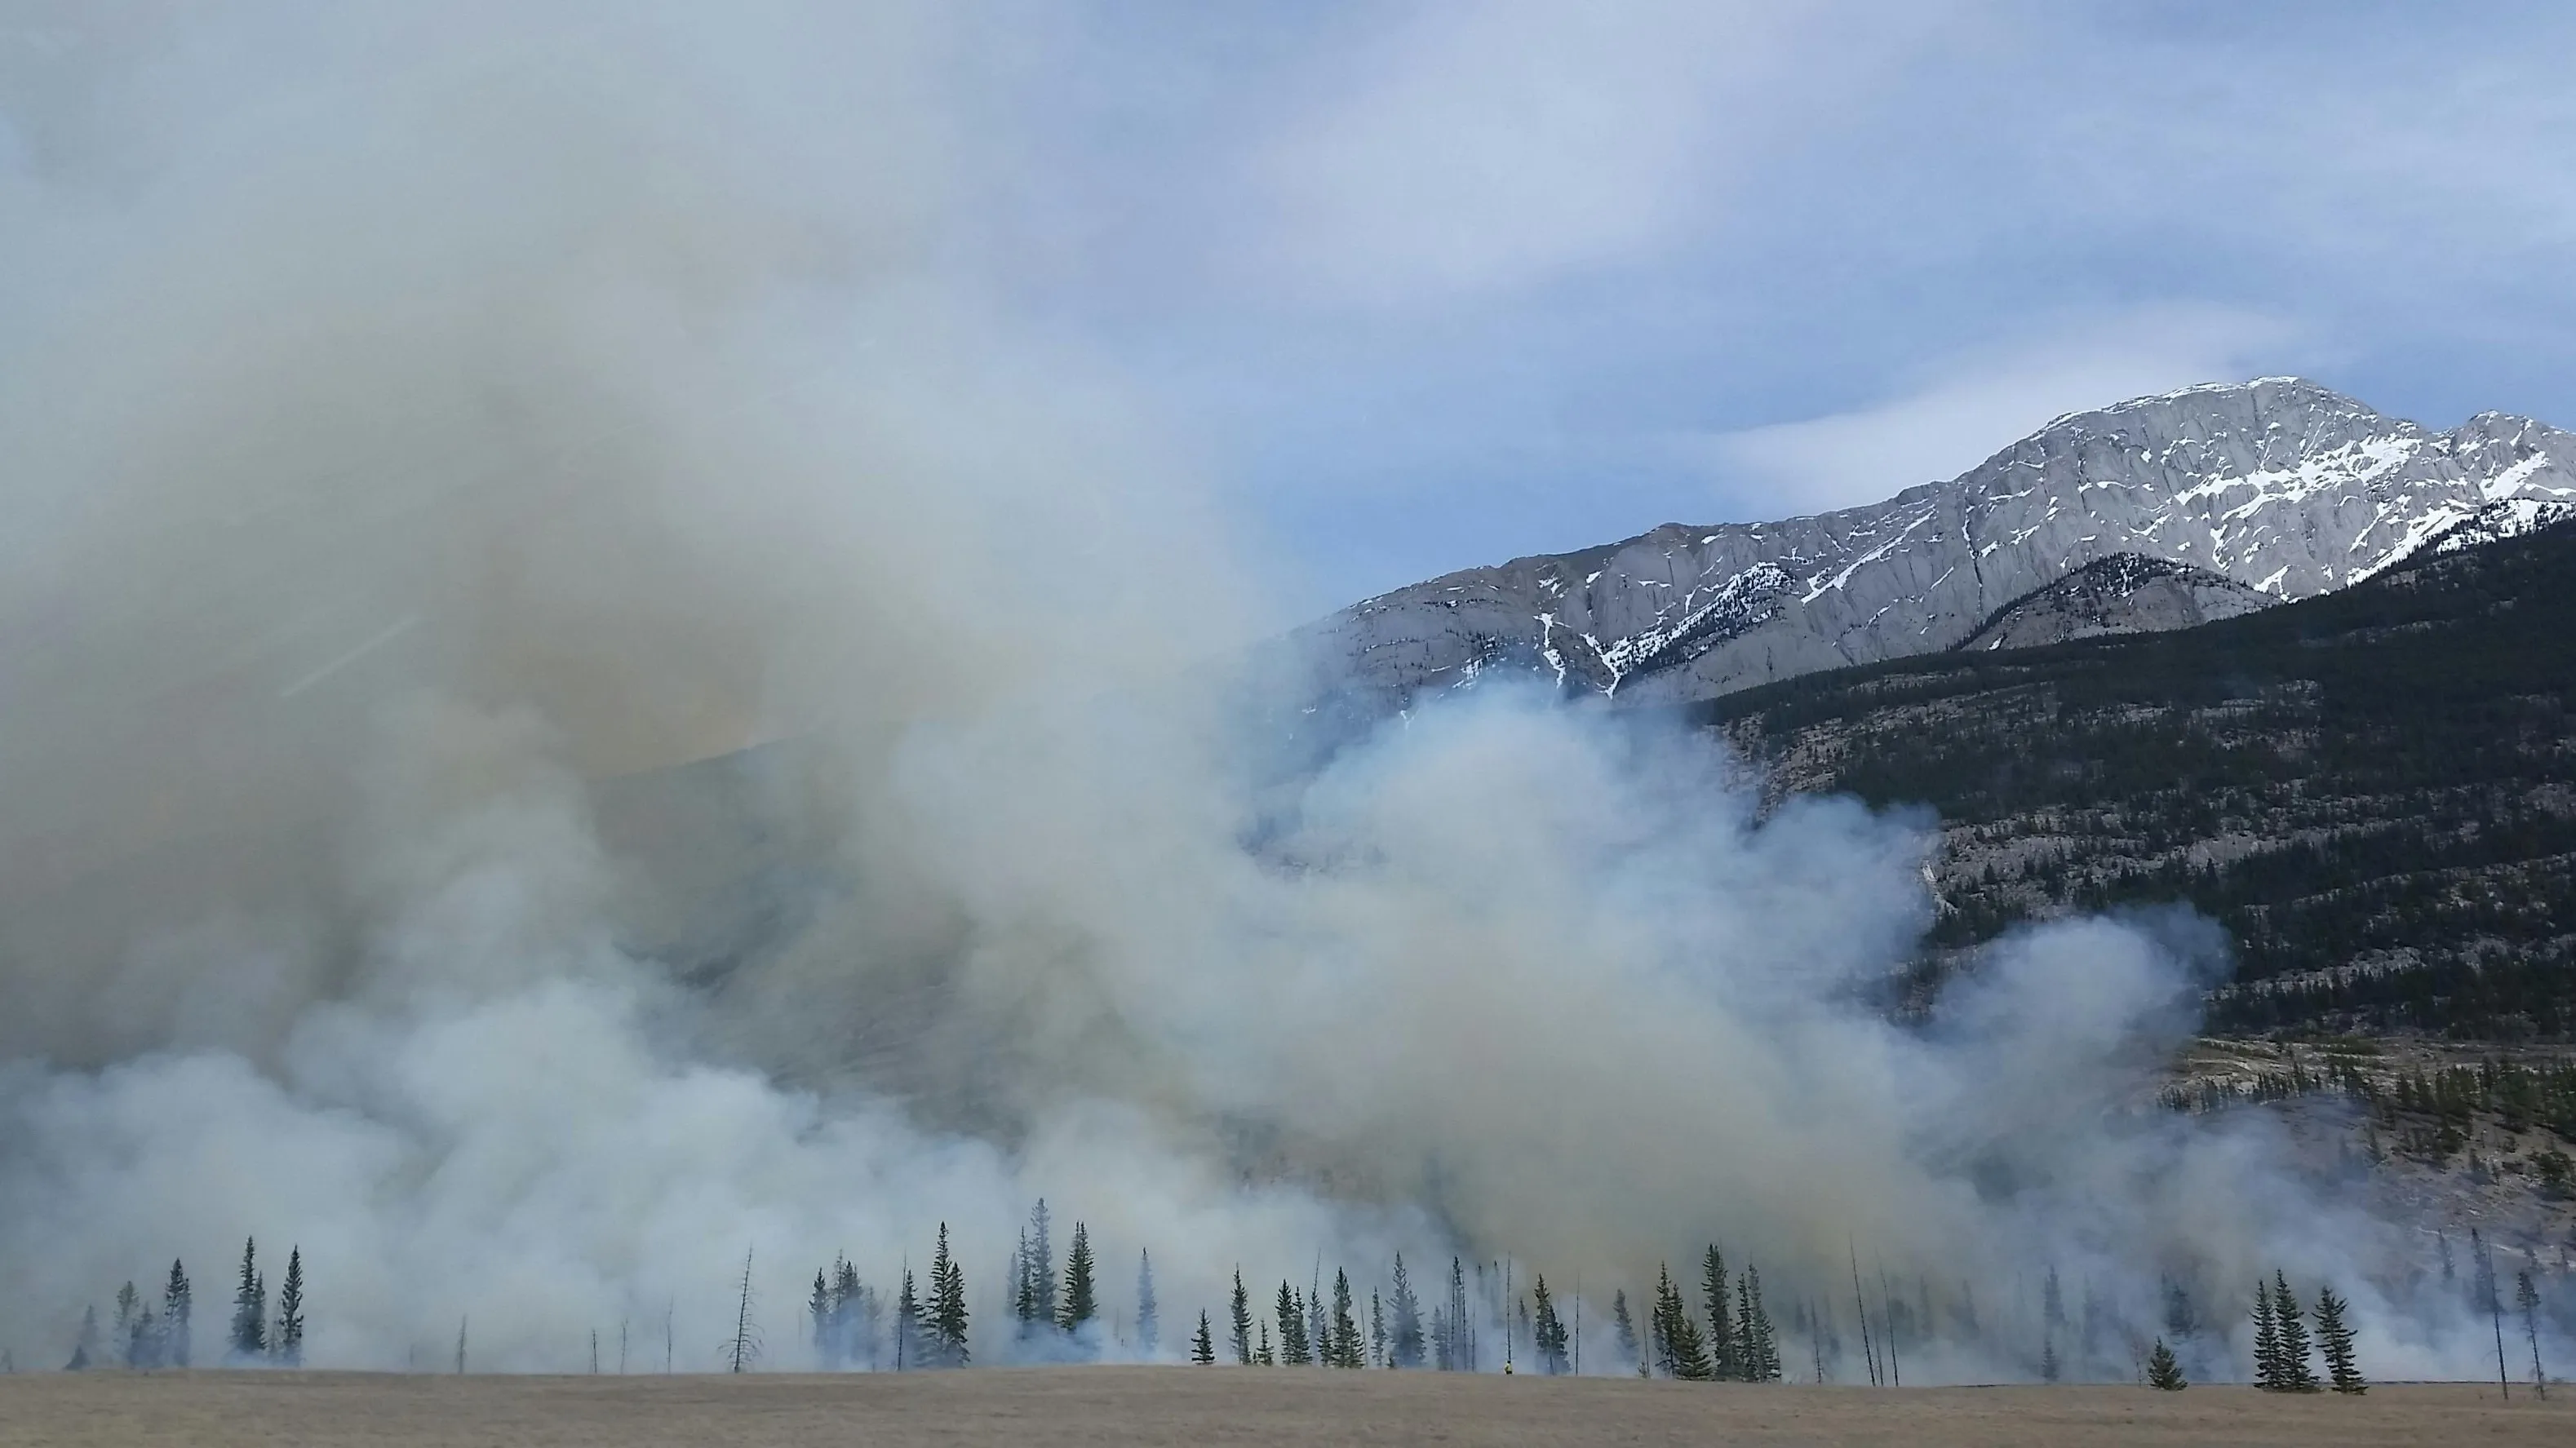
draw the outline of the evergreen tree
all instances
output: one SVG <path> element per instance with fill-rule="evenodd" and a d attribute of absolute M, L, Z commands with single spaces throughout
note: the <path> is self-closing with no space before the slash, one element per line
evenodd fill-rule
<path fill-rule="evenodd" d="M 1446 1306 L 1433 1308 L 1429 1326 L 1432 1364 L 1435 1370 L 1445 1372 L 1459 1369 L 1461 1356 L 1456 1339 L 1456 1334 Z"/>
<path fill-rule="evenodd" d="M 1254 1365 L 1264 1367 L 1276 1366 L 1277 1362 L 1270 1339 L 1269 1322 L 1265 1319 L 1258 1324 L 1259 1340 L 1252 1359 Z"/>
<path fill-rule="evenodd" d="M 1353 1310 L 1352 1295 L 1346 1272 L 1337 1268 L 1332 1300 L 1329 1348 L 1325 1358 L 1327 1365 L 1347 1369 L 1357 1369 L 1363 1366 L 1361 1342 Z"/>
<path fill-rule="evenodd" d="M 813 1280 L 808 1307 L 811 1329 L 811 1340 L 818 1367 L 827 1371 L 835 1367 L 838 1354 L 834 1339 L 833 1306 L 831 1286 L 826 1270 L 818 1268 Z"/>
<path fill-rule="evenodd" d="M 2537 1392 L 2545 1400 L 2547 1379 L 2542 1366 L 2537 1337 L 2537 1324 L 2541 1302 L 2537 1286 L 2529 1269 L 2517 1272 L 2516 1306 L 2523 1319 L 2532 1359 L 2534 1384 Z M 2322 1304 L 2320 1316 L 2322 1330 Z"/>
<path fill-rule="evenodd" d="M 1377 1289 L 1373 1288 L 1371 1298 L 1369 1362 L 1375 1367 L 1387 1367 L 1387 1333 L 1381 1297 Z"/>
<path fill-rule="evenodd" d="M 2061 1363 L 2054 1346 L 2054 1333 L 2044 1333 L 2041 1363 L 2041 1374 L 2044 1381 L 2053 1384 L 2060 1380 L 2062 1372 Z"/>
<path fill-rule="evenodd" d="M 1424 1328 L 1418 1298 L 1411 1286 L 1403 1259 L 1398 1253 L 1394 1262 L 1387 1350 L 1389 1367 L 1398 1368 L 1420 1368 L 1425 1360 Z"/>
<path fill-rule="evenodd" d="M 1701 1289 L 1702 1305 L 1709 1323 L 1712 1366 L 1720 1379 L 1732 1380 L 1743 1376 L 1738 1354 L 1740 1334 L 1729 1304 L 1730 1289 L 1725 1261 L 1718 1246 L 1711 1242 L 1704 1251 Z"/>
<path fill-rule="evenodd" d="M 1284 1278 L 1278 1293 L 1276 1310 L 1279 1329 L 1279 1348 L 1283 1364 L 1290 1366 L 1311 1365 L 1313 1357 L 1304 1305 Z"/>
<path fill-rule="evenodd" d="M 2062 1289 L 2056 1268 L 2051 1264 L 2044 1279 L 2043 1296 L 2043 1326 L 2052 1336 L 2067 1325 Z"/>
<path fill-rule="evenodd" d="M 1038 1293 L 1032 1271 L 1028 1230 L 1023 1226 L 1011 1259 L 1012 1314 L 1017 1325 L 1015 1335 L 1024 1340 L 1031 1336 L 1036 1325 L 1035 1312 Z"/>
<path fill-rule="evenodd" d="M 1764 1307 L 1758 1270 L 1748 1265 L 1738 1283 L 1739 1347 L 1736 1356 L 1742 1381 L 1750 1382 L 1778 1381 L 1783 1375 L 1776 1333 Z"/>
<path fill-rule="evenodd" d="M 1054 1324 L 1058 1318 L 1056 1271 L 1051 1241 L 1051 1215 L 1045 1199 L 1039 1198 L 1029 1220 L 1023 1268 L 1028 1280 L 1027 1320 L 1038 1325 Z"/>
<path fill-rule="evenodd" d="M 2301 1307 L 2287 1286 L 2285 1274 L 2275 1272 L 2275 1314 L 2282 1390 L 2296 1392 L 2315 1392 L 2320 1387 L 2310 1359 L 2311 1344 Z"/>
<path fill-rule="evenodd" d="M 2317 1342 L 2327 1362 L 2329 1379 L 2335 1392 L 2356 1395 L 2366 1391 L 2366 1382 L 2357 1367 L 2353 1333 L 2346 1320 L 2346 1303 L 2333 1293 L 2330 1286 L 2320 1285 L 2315 1312 Z"/>
<path fill-rule="evenodd" d="M 1614 1291 L 1614 1316 L 1615 1340 L 1624 1359 L 1639 1364 L 1642 1373 L 1644 1360 L 1624 1290 Z"/>
<path fill-rule="evenodd" d="M 279 1310 L 273 1350 L 278 1361 L 288 1366 L 299 1366 L 302 1362 L 305 1325 L 304 1302 L 304 1276 L 300 1256 L 300 1247 L 291 1247 L 289 1263 L 279 1296 Z"/>
<path fill-rule="evenodd" d="M 1235 1272 L 1231 1301 L 1231 1321 L 1230 1346 L 1239 1364 L 1249 1366 L 1252 1362 L 1252 1321 L 1248 1306 L 1248 1297 L 1238 1265 Z"/>
<path fill-rule="evenodd" d="M 1320 1255 L 1308 1291 L 1299 1300 L 1305 1309 L 1310 1355 L 1315 1362 L 1330 1365 L 1328 1356 L 1331 1345 L 1331 1329 L 1320 1278 Z"/>
<path fill-rule="evenodd" d="M 128 1280 L 120 1288 L 115 1298 L 116 1314 L 111 1341 L 124 1366 L 131 1368 L 140 1366 L 135 1360 L 134 1335 L 142 1300 L 132 1281 Z"/>
<path fill-rule="evenodd" d="M 1141 1250 L 1137 1290 L 1137 1333 L 1138 1355 L 1148 1360 L 1159 1352 L 1159 1316 L 1149 1252 Z"/>
<path fill-rule="evenodd" d="M 1545 1375 L 1561 1375 L 1567 1371 L 1568 1332 L 1565 1324 L 1559 1315 L 1544 1278 L 1541 1274 L 1535 1281 L 1532 1296 L 1534 1305 L 1533 1344 L 1537 1354 L 1539 1371 Z"/>
<path fill-rule="evenodd" d="M 1198 1365 L 1214 1365 L 1215 1351 L 1208 1312 L 1203 1309 L 1199 1316 L 1198 1328 L 1191 1350 L 1191 1360 Z"/>
<path fill-rule="evenodd" d="M 163 1359 L 168 1365 L 184 1369 L 190 1365 L 191 1352 L 192 1287 L 181 1262 L 175 1258 L 165 1288 L 163 1302 Z"/>
<path fill-rule="evenodd" d="M 101 1349 L 99 1338 L 100 1333 L 95 1305 L 86 1306 L 73 1352 L 66 1364 L 65 1371 L 76 1372 L 88 1370 L 96 1366 Z"/>
<path fill-rule="evenodd" d="M 856 1365 L 863 1356 L 871 1368 L 875 1367 L 874 1293 L 862 1284 L 849 1260 L 836 1255 L 829 1305 L 830 1355 L 836 1366 L 845 1369 Z"/>
<path fill-rule="evenodd" d="M 2178 1281 L 2167 1279 L 2164 1284 L 2164 1323 L 2168 1333 L 2178 1342 L 2187 1342 L 2199 1333 L 2200 1325 L 2196 1310 L 2184 1286 Z"/>
<path fill-rule="evenodd" d="M 1066 1260 L 1063 1294 L 1055 1325 L 1068 1334 L 1074 1333 L 1097 1314 L 1097 1306 L 1093 1275 L 1094 1264 L 1085 1224 L 1077 1221 L 1072 1244 Z"/>
<path fill-rule="evenodd" d="M 2258 1292 L 2254 1315 L 2256 1329 L 2254 1350 L 2256 1370 L 2255 1385 L 2263 1391 L 2285 1391 L 2285 1380 L 2276 1313 L 2269 1285 L 2258 1280 Z"/>
<path fill-rule="evenodd" d="M 1667 1376 L 1684 1381 L 1708 1381 L 1716 1376 L 1699 1329 L 1666 1269 L 1660 1269 L 1657 1299 L 1657 1333 L 1662 1345 L 1660 1366 Z"/>
<path fill-rule="evenodd" d="M 2166 1391 L 2179 1391 L 2189 1386 L 2179 1363 L 2161 1335 L 2156 1339 L 2147 1364 L 2147 1381 L 2151 1387 Z"/>
<path fill-rule="evenodd" d="M 895 1365 L 898 1371 L 926 1366 L 922 1359 L 923 1333 L 922 1307 L 916 1288 L 914 1275 L 908 1267 L 903 1272 L 894 1331 Z"/>
<path fill-rule="evenodd" d="M 264 1356 L 266 1351 L 266 1296 L 263 1279 L 256 1271 L 254 1239 L 246 1239 L 229 1340 L 229 1352 L 236 1357 L 247 1358 Z"/>
<path fill-rule="evenodd" d="M 124 1349 L 128 1368 L 147 1370 L 159 1367 L 163 1364 L 164 1345 L 161 1327 L 148 1300 L 139 1304 L 135 1320 L 130 1326 Z"/>
<path fill-rule="evenodd" d="M 941 1367 L 964 1367 L 972 1360 L 968 1344 L 969 1317 L 962 1269 L 950 1252 L 946 1223 L 940 1223 L 931 1274 L 933 1355 Z"/>

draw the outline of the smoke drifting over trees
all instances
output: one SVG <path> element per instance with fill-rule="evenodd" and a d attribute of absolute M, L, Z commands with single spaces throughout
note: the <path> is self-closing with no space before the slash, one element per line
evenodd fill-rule
<path fill-rule="evenodd" d="M 2471 1362 L 2454 1323 L 2392 1299 L 2415 1245 L 2281 1173 L 2261 1123 L 2131 1110 L 2143 1072 L 2183 1033 L 2213 939 L 2187 918 L 2076 922 L 2010 938 L 1919 1027 L 1858 1005 L 1926 925 L 1923 821 L 1805 800 L 1757 824 L 1754 793 L 1709 740 L 1504 692 L 1463 695 L 1319 756 L 1297 733 L 1300 667 L 1253 647 L 1261 571 L 1165 427 L 976 277 L 988 150 L 944 6 L 654 30 L 612 9 L 545 21 L 498 9 L 180 15 L 167 31 L 67 16 L 66 96 L 6 83 L 0 454 L 7 456 L 0 848 L 0 1348 L 74 1343 L 100 1291 L 170 1257 L 224 1263 L 253 1226 L 289 1242 L 290 1347 L 315 1367 L 465 1360 L 485 1369 L 573 1369 L 602 1324 L 655 1320 L 680 1368 L 748 1361 L 752 1301 L 811 1302 L 816 1356 L 856 1367 L 860 1334 L 903 1364 L 1005 1361 L 1023 1325 L 1114 1343 L 1092 1314 L 1138 1313 L 1090 1264 L 1150 1248 L 1156 1293 L 1183 1320 L 1233 1299 L 1230 1352 L 1251 1355 L 1240 1282 L 1279 1282 L 1280 1351 L 1356 1355 L 1352 1285 L 1387 1286 L 1387 1359 L 1499 1368 L 1514 1309 L 1481 1269 L 1453 1268 L 1429 1312 L 1396 1262 L 1516 1260 L 1558 1284 L 1532 1361 L 1617 1371 L 1701 1330 L 1660 1267 L 1723 1232 L 1740 1275 L 1703 1278 L 1718 1360 L 1781 1371 L 1763 1301 L 1827 1300 L 1854 1239 L 1896 1271 L 2007 1284 L 2052 1262 L 2099 1289 L 2110 1338 L 2153 1336 L 2175 1283 L 2206 1300 L 2272 1266 L 2338 1283 L 2381 1374 Z M 2024 1375 L 2079 1346 L 2000 1290 L 2012 1319 L 1901 1335 L 1908 1375 Z M 243 1246 L 233 1351 L 271 1352 L 268 1278 Z M 1079 1299 L 1054 1266 L 1039 1197 L 1078 1217 Z M 1659 1315 L 1638 1345 L 1619 1288 Z M 874 1282 L 902 1285 L 883 1334 Z"/>

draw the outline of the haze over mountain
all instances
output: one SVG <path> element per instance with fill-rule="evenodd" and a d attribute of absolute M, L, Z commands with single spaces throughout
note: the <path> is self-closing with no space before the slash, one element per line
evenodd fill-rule
<path fill-rule="evenodd" d="M 2062 417 L 1953 480 L 1908 488 L 1882 503 L 1782 521 L 1693 527 L 1672 523 L 1619 543 L 1461 571 L 1361 602 L 1301 632 L 1321 665 L 1386 704 L 1469 683 L 1490 669 L 1530 671 L 1628 705 L 1690 702 L 1805 673 L 1963 646 L 2186 626 L 2358 583 L 2455 528 L 2501 537 L 2576 509 L 2576 435 L 2527 418 L 2489 412 L 2440 433 L 2299 378 L 2197 386 Z M 2048 600 L 2045 591 L 2092 565 L 2128 555 L 2149 564 L 2086 574 L 2080 599 Z"/>

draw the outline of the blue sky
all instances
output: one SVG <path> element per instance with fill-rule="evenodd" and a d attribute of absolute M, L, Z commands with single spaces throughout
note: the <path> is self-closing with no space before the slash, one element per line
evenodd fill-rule
<path fill-rule="evenodd" d="M 1076 364 L 1148 420 L 1275 556 L 1285 615 L 1307 614 L 1452 568 L 1609 541 L 1663 522 L 1764 518 L 1866 501 L 1960 470 L 2059 412 L 2189 383 L 2295 371 L 2436 426 L 2491 407 L 2576 425 L 2576 3 L 2087 3 L 2083 0 L 1301 0 L 877 0 L 866 7 L 795 0 L 324 7 L 242 0 L 213 8 L 0 0 L 0 326 L 24 324 L 203 190 L 240 187 L 280 157 L 363 147 L 427 48 L 568 93 L 642 46 L 724 110 L 673 109 L 650 144 L 683 146 L 704 119 L 721 164 L 882 216 L 1018 337 Z"/>
<path fill-rule="evenodd" d="M 1321 607 L 1455 567 L 1609 540 L 1659 523 L 1773 516 L 1863 501 L 1960 469 L 2058 412 L 2188 382 L 2296 371 L 2437 426 L 2490 407 L 2575 423 L 2576 331 L 2576 5 L 1908 3 L 1485 3 L 1047 7 L 988 18 L 972 49 L 999 151 L 973 252 L 1030 315 L 1118 364 L 1288 552 L 1303 602 Z"/>

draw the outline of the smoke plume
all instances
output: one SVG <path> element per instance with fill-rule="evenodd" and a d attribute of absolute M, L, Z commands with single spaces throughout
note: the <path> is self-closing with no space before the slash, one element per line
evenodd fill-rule
<path fill-rule="evenodd" d="M 311 1362 L 346 1367 L 440 1363 L 464 1321 L 483 1368 L 573 1369 L 594 1330 L 631 1336 L 636 1364 L 709 1368 L 749 1250 L 772 1363 L 798 1368 L 801 1284 L 838 1253 L 886 1292 L 946 1223 L 967 1270 L 981 1356 L 1007 1356 L 1002 1270 L 1032 1200 L 1090 1228 L 1114 1311 L 1141 1247 L 1159 1270 L 1165 1355 L 1230 1286 L 1351 1269 L 1364 1294 L 1402 1251 L 1427 1289 L 1453 1253 L 1582 1286 L 1593 1360 L 1610 1352 L 1600 1304 L 1717 1239 L 1790 1300 L 1827 1305 L 1853 1251 L 1942 1302 L 2056 1267 L 2133 1331 L 2154 1331 L 2168 1280 L 2231 1289 L 2271 1263 L 2337 1278 L 2370 1322 L 2397 1316 L 2353 1266 L 2401 1247 L 2276 1169 L 2267 1136 L 2135 1109 L 2218 950 L 2189 920 L 2087 921 L 2021 934 L 1912 1027 L 1871 1004 L 1926 927 L 1926 821 L 1806 799 L 1759 820 L 1749 782 L 1707 738 L 1496 689 L 1455 697 L 1309 759 L 1294 739 L 1302 671 L 1269 667 L 1261 560 L 1143 398 L 1014 307 L 986 221 L 1023 163 L 989 125 L 1002 41 L 943 5 L 696 19 L 633 8 L 21 9 L 0 79 L 0 446 L 11 525 L 0 541 L 0 1062 L 0 1344 L 37 1363 L 121 1282 L 191 1264 L 203 1361 L 245 1236 L 309 1264 Z M 1921 1379 L 2028 1372 L 1994 1348 L 1925 1349 Z"/>

